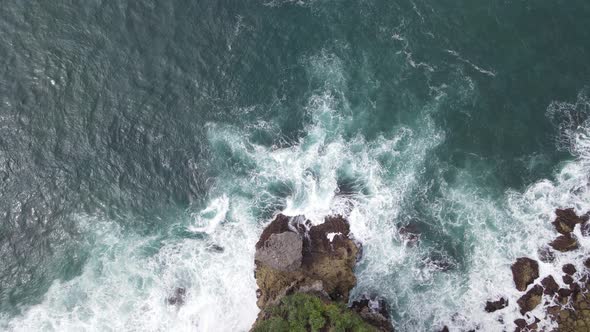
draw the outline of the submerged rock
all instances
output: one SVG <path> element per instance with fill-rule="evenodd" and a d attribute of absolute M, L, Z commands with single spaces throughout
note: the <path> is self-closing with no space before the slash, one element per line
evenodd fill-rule
<path fill-rule="evenodd" d="M 548 246 L 542 246 L 538 251 L 539 260 L 542 262 L 546 263 L 550 263 L 554 261 L 555 259 L 555 255 L 553 250 Z"/>
<path fill-rule="evenodd" d="M 168 298 L 168 303 L 171 305 L 175 305 L 180 306 L 184 304 L 185 302 L 186 289 L 182 287 L 177 287 L 174 292 L 174 293 L 175 294 Z"/>
<path fill-rule="evenodd" d="M 399 227 L 398 229 L 398 233 L 400 237 L 400 238 L 404 243 L 405 245 L 409 246 L 413 246 L 417 244 L 419 242 L 421 234 L 420 230 L 417 224 L 413 223 L 403 226 Z"/>
<path fill-rule="evenodd" d="M 508 300 L 502 297 L 498 300 L 494 301 L 488 301 L 486 302 L 485 311 L 489 313 L 502 309 L 508 306 Z"/>
<path fill-rule="evenodd" d="M 534 282 L 539 276 L 539 271 L 538 262 L 532 259 L 526 257 L 522 257 L 517 259 L 517 260 L 511 267 L 513 278 L 516 288 L 520 291 L 525 291 L 530 284 Z"/>

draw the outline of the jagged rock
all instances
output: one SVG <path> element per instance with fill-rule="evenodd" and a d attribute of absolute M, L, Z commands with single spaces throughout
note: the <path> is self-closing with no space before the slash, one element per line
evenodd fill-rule
<path fill-rule="evenodd" d="M 327 217 L 323 224 L 313 226 L 303 217 L 289 217 L 279 214 L 264 230 L 256 246 L 255 264 L 256 262 L 255 277 L 259 288 L 257 292 L 257 305 L 262 309 L 252 330 L 264 329 L 273 325 L 265 320 L 272 318 L 281 324 L 288 324 L 289 317 L 279 314 L 285 310 L 294 310 L 298 308 L 310 314 L 323 316 L 323 320 L 316 320 L 318 329 L 330 330 L 333 326 L 340 326 L 329 313 L 337 307 L 329 306 L 336 301 L 340 304 L 342 319 L 349 324 L 355 320 L 363 322 L 370 330 L 374 328 L 379 331 L 393 331 L 387 314 L 370 306 L 357 312 L 341 305 L 348 302 L 349 293 L 356 283 L 356 278 L 353 272 L 359 253 L 359 247 L 349 236 L 350 231 L 348 222 L 340 216 Z"/>
<path fill-rule="evenodd" d="M 498 300 L 494 301 L 488 301 L 486 302 L 485 311 L 489 313 L 502 309 L 508 306 L 508 300 L 502 297 Z"/>
<path fill-rule="evenodd" d="M 368 322 L 372 325 L 379 328 L 380 332 L 381 331 L 393 332 L 393 328 L 389 319 L 389 314 L 388 314 L 385 301 L 379 298 L 371 299 L 365 296 L 362 298 L 352 303 L 351 309 L 357 312 L 364 320 Z"/>
<path fill-rule="evenodd" d="M 550 243 L 550 246 L 556 250 L 563 252 L 571 251 L 579 248 L 578 243 L 575 237 L 570 234 L 566 234 L 568 235 L 562 235 L 558 236 L 555 240 Z"/>
<path fill-rule="evenodd" d="M 562 278 L 562 279 L 564 283 L 570 285 L 568 284 L 572 284 L 574 280 L 573 279 L 570 275 L 564 275 Z"/>
<path fill-rule="evenodd" d="M 552 224 L 553 224 L 558 232 L 562 234 L 568 234 L 572 232 L 576 224 L 581 224 L 588 220 L 586 216 L 582 217 L 577 216 L 574 210 L 570 208 L 571 209 L 558 209 L 555 211 L 556 215 L 556 218 Z"/>
<path fill-rule="evenodd" d="M 541 320 L 536 317 L 535 316 L 535 321 L 532 323 L 527 325 L 527 323 L 525 319 L 516 319 L 514 322 L 517 327 L 514 332 L 525 332 L 537 331 L 538 326 L 538 322 Z"/>
<path fill-rule="evenodd" d="M 184 287 L 179 287 L 175 289 L 174 293 L 175 294 L 168 298 L 168 303 L 171 305 L 175 305 L 179 306 L 184 304 L 185 300 L 186 291 Z"/>
<path fill-rule="evenodd" d="M 517 327 L 517 328 L 524 329 L 527 325 L 526 320 L 521 318 L 520 319 L 516 319 L 514 322 Z"/>
<path fill-rule="evenodd" d="M 544 294 L 550 295 L 554 295 L 558 290 L 559 286 L 555 280 L 551 275 L 549 275 L 542 280 L 541 283 L 544 289 Z"/>
<path fill-rule="evenodd" d="M 576 269 L 574 265 L 572 264 L 565 264 L 564 266 L 563 264 L 562 271 L 565 273 L 569 275 L 572 275 L 576 273 Z"/>
<path fill-rule="evenodd" d="M 409 246 L 413 246 L 417 244 L 419 242 L 421 233 L 419 228 L 416 224 L 412 223 L 409 224 L 404 226 L 399 227 L 398 230 L 398 235 L 399 233 L 401 239 L 404 243 L 405 245 Z"/>
<path fill-rule="evenodd" d="M 557 293 L 561 299 L 567 299 L 573 292 L 572 290 L 564 288 L 560 288 Z"/>
<path fill-rule="evenodd" d="M 539 276 L 538 262 L 526 257 L 522 257 L 517 259 L 516 263 L 514 263 L 511 267 L 513 278 L 516 288 L 520 291 L 525 291 L 528 286 L 535 281 Z"/>
<path fill-rule="evenodd" d="M 535 285 L 517 301 L 517 303 L 521 309 L 521 315 L 534 309 L 541 303 L 543 293 L 543 289 L 540 285 Z"/>
<path fill-rule="evenodd" d="M 268 303 L 276 303 L 281 297 L 302 287 L 308 287 L 318 281 L 322 281 L 323 289 L 332 300 L 338 300 L 347 301 L 349 292 L 356 283 L 356 278 L 353 271 L 359 249 L 349 237 L 349 226 L 345 219 L 338 217 L 328 217 L 323 224 L 307 228 L 309 224 L 301 217 L 290 218 L 279 214 L 275 219 L 263 232 L 257 245 L 256 278 L 261 294 L 258 300 L 258 305 L 262 308 Z M 302 243 L 300 251 L 301 264 L 294 269 L 283 269 L 276 265 L 258 259 L 258 252 L 266 248 L 267 244 L 276 234 L 288 234 L 289 240 L 294 242 L 296 234 L 301 239 Z M 339 234 L 329 238 L 328 234 Z M 294 256 L 295 247 L 293 247 L 293 258 Z M 289 262 L 296 262 L 295 258 Z"/>
<path fill-rule="evenodd" d="M 283 233 L 271 234 L 262 247 L 256 250 L 255 257 L 257 264 L 261 264 L 277 270 L 287 272 L 294 271 L 300 268 L 303 256 L 302 252 L 303 246 L 303 240 L 298 233 L 288 231 Z"/>

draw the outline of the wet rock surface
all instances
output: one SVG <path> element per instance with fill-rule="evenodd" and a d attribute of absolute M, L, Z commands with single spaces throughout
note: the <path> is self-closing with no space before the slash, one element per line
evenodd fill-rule
<path fill-rule="evenodd" d="M 513 278 L 517 289 L 524 293 L 517 301 L 520 313 L 524 316 L 514 321 L 515 331 L 590 331 L 590 257 L 583 260 L 584 268 L 578 269 L 574 263 L 568 263 L 563 265 L 550 275 L 544 275 L 539 283 L 535 281 L 539 276 L 539 264 L 530 258 L 520 257 L 512 266 Z M 557 251 L 554 253 L 546 247 L 541 248 L 538 253 L 541 261 L 548 264 L 554 264 L 563 253 L 580 249 L 580 243 L 572 233 L 579 224 L 582 231 L 588 224 L 588 214 L 579 217 L 573 209 L 559 209 L 555 211 L 556 218 L 552 223 L 559 235 L 548 245 Z M 491 312 L 487 310 L 490 302 L 486 303 L 486 311 Z"/>
<path fill-rule="evenodd" d="M 574 235 L 568 234 L 566 235 L 562 235 L 558 236 L 555 240 L 550 243 L 550 246 L 554 249 L 558 251 L 565 252 L 575 250 L 579 248 L 579 246 L 577 240 Z"/>
<path fill-rule="evenodd" d="M 560 233 L 566 235 L 572 232 L 576 224 L 581 224 L 588 221 L 588 216 L 583 216 L 581 217 L 576 214 L 574 210 L 570 208 L 571 209 L 558 209 L 555 211 L 556 217 L 552 224 L 554 225 L 556 230 Z"/>
<path fill-rule="evenodd" d="M 364 296 L 364 297 L 352 303 L 351 309 L 357 312 L 364 320 L 368 322 L 372 325 L 378 327 L 382 331 L 393 331 L 393 330 L 389 321 L 389 315 L 387 311 L 386 304 L 384 300 L 377 297 L 372 299 L 368 297 Z"/>
<path fill-rule="evenodd" d="M 518 305 L 519 305 L 521 314 L 524 314 L 534 309 L 541 303 L 543 292 L 543 287 L 539 286 L 540 285 L 535 285 L 527 292 L 517 301 Z"/>
<path fill-rule="evenodd" d="M 532 259 L 526 257 L 522 257 L 517 259 L 517 260 L 511 267 L 513 278 L 516 288 L 520 291 L 525 291 L 529 285 L 533 283 L 533 281 L 539 277 L 539 269 L 538 262 Z"/>
<path fill-rule="evenodd" d="M 541 282 L 542 287 L 543 285 L 544 290 L 544 294 L 548 295 L 552 295 L 556 294 L 559 289 L 559 286 L 553 277 L 554 276 L 546 276 Z"/>
<path fill-rule="evenodd" d="M 508 300 L 504 298 L 500 298 L 499 300 L 493 301 L 487 301 L 484 310 L 489 313 L 502 309 L 508 306 Z"/>

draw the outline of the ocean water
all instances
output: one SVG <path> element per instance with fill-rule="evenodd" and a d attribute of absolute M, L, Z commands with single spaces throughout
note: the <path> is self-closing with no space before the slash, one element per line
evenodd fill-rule
<path fill-rule="evenodd" d="M 313 0 L 181 1 L 88 1 L 82 3 L 53 1 L 4 1 L 0 7 L 0 331 L 248 331 L 258 314 L 253 273 L 254 244 L 262 230 L 275 214 L 304 215 L 316 223 L 334 212 L 347 216 L 355 237 L 363 243 L 363 256 L 356 269 L 359 281 L 352 295 L 379 294 L 387 300 L 396 331 L 433 331 L 446 325 L 453 331 L 512 331 L 512 321 L 519 316 L 509 267 L 517 256 L 533 256 L 555 236 L 551 224 L 556 208 L 572 207 L 580 214 L 590 210 L 590 3 L 586 1 L 438 1 L 430 0 L 348 1 Z M 578 262 L 590 249 L 590 239 L 582 239 L 582 250 L 557 256 L 554 264 L 540 263 L 542 277 L 569 261 Z M 484 313 L 485 301 L 507 295 L 510 307 L 492 314 Z M 410 246 L 398 232 L 406 224 L 421 230 L 419 244 Z M 184 306 L 170 305 L 167 300 L 179 286 L 187 289 Z"/>

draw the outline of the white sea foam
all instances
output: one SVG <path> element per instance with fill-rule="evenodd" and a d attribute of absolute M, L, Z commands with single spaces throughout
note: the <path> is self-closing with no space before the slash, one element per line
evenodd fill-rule
<path fill-rule="evenodd" d="M 203 232 L 209 234 L 213 233 L 218 226 L 225 220 L 227 213 L 229 209 L 229 200 L 226 194 L 220 197 L 215 199 L 203 210 L 197 213 L 194 213 L 193 216 L 195 219 L 195 223 L 193 226 L 189 226 L 188 230 L 195 232 Z"/>
<path fill-rule="evenodd" d="M 115 223 L 80 216 L 80 224 L 90 237 L 91 256 L 81 275 L 67 282 L 55 282 L 45 295 L 42 302 L 27 309 L 23 315 L 3 323 L 3 328 L 16 331 L 156 331 L 167 330 L 190 331 L 247 331 L 257 314 L 255 288 L 253 273 L 253 249 L 258 231 L 256 225 L 239 211 L 249 209 L 240 202 L 231 202 L 235 209 L 228 212 L 228 222 L 219 226 L 204 240 L 187 239 L 171 242 L 124 233 Z M 167 300 L 178 286 L 186 289 L 185 305 L 180 306 L 170 305 Z M 155 248 L 159 248 L 154 255 L 148 253 Z"/>
<path fill-rule="evenodd" d="M 339 58 L 323 54 L 308 59 L 310 75 L 326 81 L 325 87 L 315 92 L 306 109 L 311 119 L 305 135 L 288 147 L 278 148 L 254 144 L 247 138 L 251 129 L 216 123 L 208 123 L 207 132 L 213 154 L 220 146 L 236 164 L 228 168 L 225 154 L 219 158 L 218 176 L 209 194 L 214 198 L 184 226 L 202 235 L 202 239 L 163 240 L 123 234 L 115 223 L 81 216 L 80 222 L 91 236 L 92 254 L 81 275 L 67 282 L 55 282 L 41 303 L 26 309 L 23 315 L 14 317 L 0 326 L 13 330 L 164 330 L 247 331 L 257 315 L 253 269 L 254 245 L 261 230 L 259 212 L 269 207 L 281 207 L 288 216 L 302 214 L 319 224 L 327 214 L 341 214 L 348 217 L 353 235 L 364 244 L 364 256 L 357 269 L 359 283 L 352 296 L 367 292 L 377 292 L 385 297 L 395 312 L 397 330 L 405 331 L 429 331 L 447 324 L 451 330 L 477 328 L 487 331 L 503 330 L 499 317 L 508 325 L 518 316 L 516 302 L 519 295 L 513 287 L 509 267 L 516 257 L 523 255 L 535 257 L 539 244 L 546 243 L 555 235 L 549 223 L 556 207 L 573 207 L 584 213 L 590 206 L 587 178 L 590 158 L 588 131 L 575 131 L 572 150 L 577 152 L 578 159 L 564 166 L 553 181 L 541 180 L 522 193 L 510 191 L 500 200 L 482 193 L 467 172 L 458 175 L 459 181 L 451 184 L 438 177 L 441 195 L 428 205 L 434 227 L 450 246 L 464 250 L 465 262 L 459 262 L 434 244 L 422 244 L 410 249 L 399 240 L 396 223 L 403 210 L 428 192 L 430 184 L 424 181 L 425 164 L 434 161 L 431 151 L 444 141 L 444 133 L 434 125 L 431 115 L 444 100 L 444 91 L 434 98 L 435 103 L 418 110 L 416 125 L 399 126 L 368 141 L 362 134 L 346 132 L 356 120 L 342 94 L 347 82 Z M 541 264 L 541 275 L 550 274 L 561 264 L 585 253 L 588 240 L 583 240 L 583 250 L 558 256 L 555 265 Z M 510 304 L 508 308 L 493 314 L 484 313 L 485 300 L 507 295 Z M 179 307 L 169 305 L 166 300 L 177 286 L 187 288 L 186 303 Z M 339 187 L 343 174 L 354 180 L 353 191 L 342 194 Z M 276 195 L 268 187 L 276 183 L 288 185 L 287 194 Z M 262 130 L 276 131 L 275 124 L 262 120 L 253 125 Z M 155 249 L 155 254 L 145 253 Z"/>

